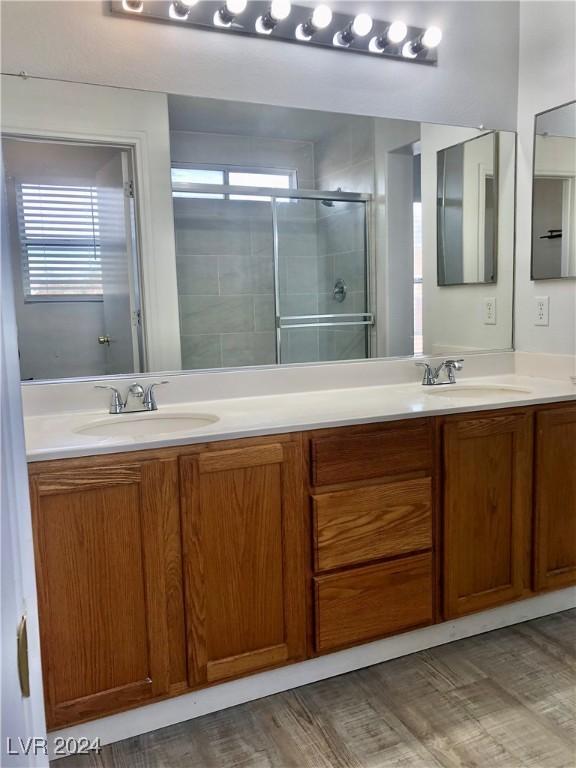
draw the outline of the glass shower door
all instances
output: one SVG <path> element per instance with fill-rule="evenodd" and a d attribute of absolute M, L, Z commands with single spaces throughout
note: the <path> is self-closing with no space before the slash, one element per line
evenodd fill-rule
<path fill-rule="evenodd" d="M 370 355 L 370 332 L 373 321 L 369 312 L 367 243 L 366 238 L 366 205 L 365 201 L 302 198 L 282 199 L 273 200 L 275 247 L 277 339 L 279 362 L 288 363 L 360 359 Z"/>

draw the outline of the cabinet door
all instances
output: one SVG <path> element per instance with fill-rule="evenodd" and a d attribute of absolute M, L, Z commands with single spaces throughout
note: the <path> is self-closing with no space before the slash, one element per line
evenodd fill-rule
<path fill-rule="evenodd" d="M 304 513 L 300 450 L 297 444 L 279 442 L 228 450 L 217 450 L 181 458 L 181 471 L 190 684 L 195 686 L 238 676 L 305 656 L 306 621 Z"/>
<path fill-rule="evenodd" d="M 576 407 L 560 408 L 537 413 L 536 461 L 535 466 L 536 518 L 535 547 L 536 557 L 535 580 L 537 589 L 559 588 L 576 583 Z"/>
<path fill-rule="evenodd" d="M 526 559 L 529 537 L 531 505 L 532 443 L 531 416 L 523 412 L 501 415 L 487 415 L 481 417 L 447 420 L 444 427 L 444 618 L 452 618 L 505 603 L 521 596 L 526 585 Z"/>
<path fill-rule="evenodd" d="M 32 475 L 31 483 L 40 610 L 40 626 L 48 726 L 53 727 L 96 717 L 141 703 L 168 692 L 170 683 L 170 645 L 168 633 L 168 604 L 164 555 L 165 528 L 164 512 L 177 501 L 177 462 L 154 461 L 64 469 Z"/>

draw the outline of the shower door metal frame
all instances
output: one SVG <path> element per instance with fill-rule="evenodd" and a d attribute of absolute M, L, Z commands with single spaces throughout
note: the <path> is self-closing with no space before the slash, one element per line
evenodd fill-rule
<path fill-rule="evenodd" d="M 375 325 L 375 318 L 371 311 L 372 297 L 372 270 L 373 266 L 372 239 L 372 201 L 373 197 L 370 193 L 254 187 L 231 185 L 218 185 L 181 182 L 173 182 L 172 187 L 173 191 L 191 193 L 197 195 L 217 195 L 222 198 L 232 196 L 245 197 L 270 198 L 272 216 L 274 289 L 276 345 L 276 363 L 281 365 L 281 329 L 301 327 L 306 328 L 318 327 L 353 326 L 363 325 L 367 327 L 365 343 L 367 360 L 372 356 L 373 335 L 370 331 Z M 278 214 L 277 205 L 279 199 L 345 202 L 356 202 L 364 204 L 365 272 L 365 294 L 368 311 L 361 313 L 348 313 L 281 317 L 280 312 Z M 302 321 L 315 319 L 327 320 L 343 317 L 353 317 L 362 318 L 355 321 L 337 322 L 296 323 L 289 325 L 282 325 L 282 320 Z"/>

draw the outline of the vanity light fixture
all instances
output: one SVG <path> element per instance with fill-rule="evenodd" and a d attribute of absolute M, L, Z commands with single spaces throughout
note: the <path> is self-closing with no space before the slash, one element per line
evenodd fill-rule
<path fill-rule="evenodd" d="M 309 42 L 317 32 L 326 28 L 331 24 L 333 16 L 332 11 L 327 5 L 319 5 L 314 10 L 310 18 L 305 22 L 297 26 L 295 33 L 296 39 L 303 42 Z"/>
<path fill-rule="evenodd" d="M 297 0 L 195 0 L 108 0 L 113 15 L 129 17 L 135 20 L 170 23 L 194 29 L 303 45 L 375 57 L 434 66 L 438 60 L 437 48 L 442 37 L 441 30 L 437 26 L 418 27 L 398 19 L 390 21 L 375 19 L 366 12 L 354 13 L 331 9 L 330 0 L 308 0 L 300 5 Z"/>
<path fill-rule="evenodd" d="M 393 21 L 382 34 L 373 36 L 369 43 L 369 50 L 374 53 L 382 53 L 390 46 L 399 44 L 405 39 L 408 33 L 408 29 L 406 25 L 403 21 Z"/>
<path fill-rule="evenodd" d="M 291 4 L 290 0 L 272 0 L 269 10 L 265 14 L 258 17 L 255 24 L 255 28 L 258 33 L 268 35 L 272 33 L 278 22 L 285 20 L 290 15 L 291 9 Z"/>
<path fill-rule="evenodd" d="M 356 38 L 364 37 L 369 34 L 373 26 L 373 21 L 371 16 L 365 13 L 359 13 L 345 28 L 334 35 L 333 42 L 334 46 L 348 48 Z"/>
<path fill-rule="evenodd" d="M 436 26 L 429 27 L 414 40 L 408 42 L 403 46 L 402 55 L 406 58 L 416 58 L 422 51 L 435 49 L 441 41 L 442 37 L 442 32 L 440 28 Z"/>
<path fill-rule="evenodd" d="M 132 13 L 142 13 L 144 4 L 142 0 L 122 0 L 122 6 L 125 11 Z"/>
<path fill-rule="evenodd" d="M 226 0 L 225 4 L 215 12 L 213 19 L 214 25 L 218 27 L 230 27 L 235 18 L 246 10 L 247 4 L 247 0 Z"/>
<path fill-rule="evenodd" d="M 171 19 L 178 20 L 186 20 L 192 7 L 197 4 L 198 0 L 173 0 L 169 9 L 169 15 Z"/>

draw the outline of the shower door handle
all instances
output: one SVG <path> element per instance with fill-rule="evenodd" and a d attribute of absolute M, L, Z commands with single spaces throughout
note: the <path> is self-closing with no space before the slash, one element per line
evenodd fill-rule
<path fill-rule="evenodd" d="M 290 316 L 278 317 L 278 325 L 279 329 L 296 328 L 331 327 L 360 326 L 372 326 L 376 323 L 373 313 L 366 312 L 364 313 L 344 313 Z"/>

